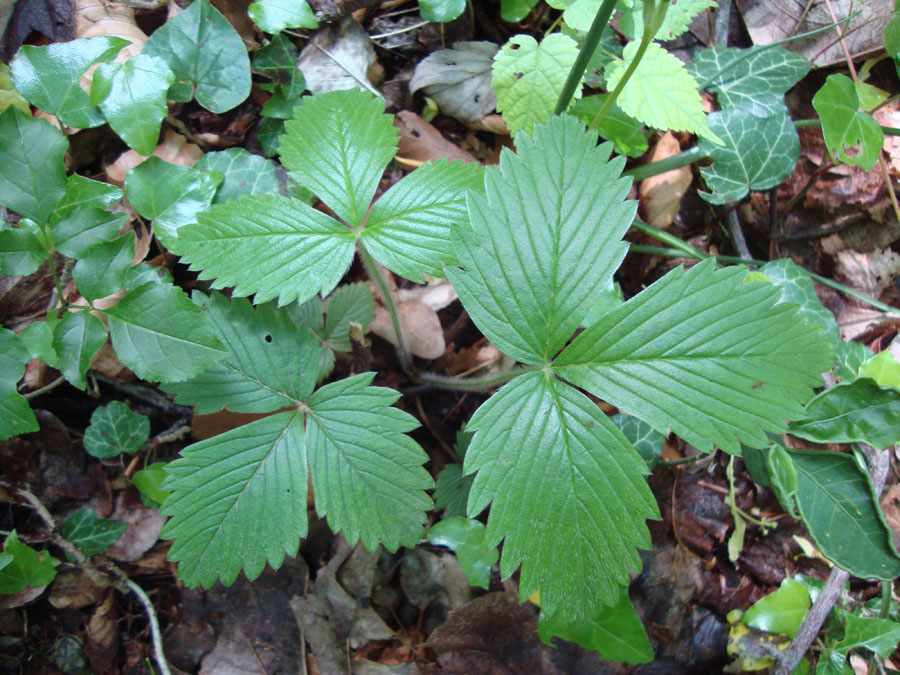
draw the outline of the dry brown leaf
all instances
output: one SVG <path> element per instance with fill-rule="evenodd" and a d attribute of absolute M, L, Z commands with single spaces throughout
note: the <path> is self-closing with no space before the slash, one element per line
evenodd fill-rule
<path fill-rule="evenodd" d="M 86 643 L 84 652 L 91 664 L 91 671 L 97 673 L 116 672 L 115 665 L 118 659 L 119 639 L 119 631 L 118 612 L 115 593 L 112 589 L 108 589 L 103 602 L 93 613 L 86 629 Z"/>
<path fill-rule="evenodd" d="M 446 307 L 459 297 L 448 280 L 444 279 L 437 283 L 425 285 L 421 285 L 411 288 L 397 289 L 397 298 L 402 302 L 416 300 L 423 302 L 436 311 L 438 311 Z"/>
<path fill-rule="evenodd" d="M 128 498 L 128 491 L 118 494 L 110 519 L 125 522 L 128 527 L 123 534 L 108 551 L 106 555 L 115 560 L 129 562 L 137 561 L 158 541 L 159 535 L 166 520 L 156 509 L 151 509 L 144 506 L 138 501 Z"/>
<path fill-rule="evenodd" d="M 91 359 L 91 369 L 113 378 L 128 382 L 136 380 L 136 375 L 120 362 L 109 342 L 106 342 Z"/>
<path fill-rule="evenodd" d="M 505 122 L 500 114 L 492 114 L 487 116 L 480 121 L 469 125 L 470 128 L 475 130 L 486 131 L 501 135 L 509 135 L 509 131 Z"/>
<path fill-rule="evenodd" d="M 26 605 L 41 596 L 47 586 L 37 587 L 26 586 L 24 589 L 14 594 L 0 594 L 0 610 L 12 609 Z"/>
<path fill-rule="evenodd" d="M 81 570 L 66 570 L 59 573 L 54 580 L 51 586 L 48 598 L 51 605 L 58 609 L 78 609 L 99 603 L 103 597 L 105 589 L 96 585 Z"/>
<path fill-rule="evenodd" d="M 647 223 L 659 229 L 668 229 L 680 209 L 681 200 L 693 180 L 690 167 L 686 166 L 645 179 L 641 183 L 639 189 L 641 211 Z M 674 156 L 681 151 L 679 142 L 671 132 L 666 132 L 658 141 L 651 154 L 650 161 L 654 162 Z"/>
<path fill-rule="evenodd" d="M 887 317 L 886 313 L 867 307 L 862 307 L 845 304 L 837 313 L 835 317 L 839 327 L 841 339 L 851 341 L 864 335 L 871 329 L 883 323 Z"/>
<path fill-rule="evenodd" d="M 77 37 L 84 38 L 104 36 L 119 37 L 128 40 L 131 44 L 123 48 L 115 60 L 122 63 L 141 52 L 148 39 L 147 35 L 136 25 L 134 9 L 124 4 L 102 0 L 75 0 L 75 10 L 76 32 Z"/>
<path fill-rule="evenodd" d="M 398 153 L 400 157 L 422 162 L 437 160 L 443 158 L 473 163 L 477 163 L 476 158 L 469 153 L 447 139 L 431 124 L 416 114 L 410 111 L 402 111 L 396 114 L 394 122 L 399 131 L 399 142 Z"/>
<path fill-rule="evenodd" d="M 192 167 L 204 154 L 203 150 L 196 145 L 188 142 L 186 138 L 168 128 L 165 134 L 164 140 L 154 150 L 153 155 L 158 157 L 169 163 L 184 166 Z M 149 158 L 140 154 L 133 150 L 128 150 L 120 155 L 113 163 L 106 167 L 107 178 L 112 183 L 122 186 L 127 172 Z"/>
<path fill-rule="evenodd" d="M 398 303 L 397 308 L 404 340 L 408 348 L 414 355 L 428 359 L 435 359 L 441 356 L 446 348 L 442 327 L 434 309 L 422 301 L 413 300 Z M 397 341 L 391 317 L 387 310 L 377 306 L 374 320 L 369 326 L 369 331 L 396 345 Z"/>
<path fill-rule="evenodd" d="M 882 249 L 869 253 L 861 253 L 851 250 L 839 251 L 836 255 L 836 275 L 851 286 L 877 299 L 892 282 L 893 278 L 900 273 L 900 254 L 888 249 Z"/>

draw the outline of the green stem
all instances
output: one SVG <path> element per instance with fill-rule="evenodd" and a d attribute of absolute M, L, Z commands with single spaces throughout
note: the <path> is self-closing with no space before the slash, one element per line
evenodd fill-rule
<path fill-rule="evenodd" d="M 566 110 L 587 68 L 589 62 L 598 44 L 615 8 L 616 0 L 604 0 L 600 6 L 579 52 L 578 56 L 569 73 L 566 81 L 558 99 L 554 114 L 558 115 Z"/>
<path fill-rule="evenodd" d="M 893 581 L 882 580 L 882 604 L 880 612 L 880 618 L 884 620 L 888 620 L 890 616 L 890 610 L 892 599 L 892 593 Z"/>
<path fill-rule="evenodd" d="M 48 253 L 47 262 L 54 284 L 59 302 L 61 303 L 59 308 L 60 316 L 62 316 L 62 313 L 68 305 L 65 298 L 61 282 L 55 266 L 55 256 L 52 251 Z"/>
<path fill-rule="evenodd" d="M 480 377 L 468 378 L 449 377 L 427 372 L 420 373 L 419 378 L 425 383 L 441 389 L 461 391 L 481 391 L 495 388 L 526 372 L 540 370 L 540 366 L 530 365 L 532 366 L 523 366 Z"/>
<path fill-rule="evenodd" d="M 695 162 L 708 158 L 709 156 L 700 150 L 700 146 L 694 146 L 689 149 L 667 158 L 645 164 L 623 172 L 622 176 L 631 176 L 635 182 L 689 165 Z"/>
<path fill-rule="evenodd" d="M 410 367 L 412 359 L 404 338 L 397 308 L 394 300 L 394 296 L 390 289 L 388 284 L 375 261 L 366 249 L 362 241 L 358 241 L 357 247 L 360 258 L 368 275 L 376 285 L 384 303 L 391 317 L 393 326 L 397 341 L 396 347 L 399 359 L 404 370 Z"/>
<path fill-rule="evenodd" d="M 701 260 L 710 256 L 677 237 L 667 232 L 654 227 L 635 218 L 632 227 L 645 234 L 679 251 L 681 256 L 685 256 Z M 632 246 L 632 250 L 636 250 L 636 246 Z"/>
<path fill-rule="evenodd" d="M 821 120 L 817 119 L 808 119 L 804 120 L 795 120 L 794 123 L 795 128 L 803 128 L 821 126 Z M 900 128 L 881 125 L 880 126 L 884 134 L 893 136 L 900 135 Z"/>

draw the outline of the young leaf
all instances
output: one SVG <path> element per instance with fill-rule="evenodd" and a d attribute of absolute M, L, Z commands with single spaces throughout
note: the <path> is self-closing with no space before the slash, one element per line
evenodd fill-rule
<path fill-rule="evenodd" d="M 45 112 L 57 116 L 62 123 L 82 129 L 102 125 L 105 120 L 80 85 L 79 79 L 90 66 L 113 58 L 128 42 L 120 37 L 105 37 L 83 38 L 39 47 L 27 45 L 21 48 L 10 65 L 13 82 L 18 90 L 35 106 Z"/>
<path fill-rule="evenodd" d="M 654 128 L 695 133 L 716 143 L 721 142 L 717 135 L 709 129 L 697 85 L 682 63 L 656 43 L 651 43 L 619 96 L 617 103 L 625 113 Z M 609 90 L 615 89 L 635 55 L 639 45 L 636 40 L 627 45 L 624 51 L 624 61 L 616 60 L 605 70 Z"/>
<path fill-rule="evenodd" d="M 486 197 L 474 192 L 468 199 L 471 228 L 458 227 L 453 230 L 454 247 L 465 271 L 447 267 L 448 277 L 481 332 L 507 354 L 527 364 L 547 363 L 562 348 L 590 309 L 595 294 L 606 284 L 626 253 L 627 245 L 621 241 L 633 218 L 637 204 L 624 201 L 631 180 L 619 178 L 625 158 L 608 161 L 612 145 L 596 146 L 596 132 L 585 132 L 582 125 L 567 115 L 535 127 L 533 139 L 522 133 L 517 139 L 518 153 L 502 152 L 499 171 L 491 168 L 485 175 Z"/>
<path fill-rule="evenodd" d="M 462 517 L 447 517 L 433 525 L 428 531 L 428 540 L 434 545 L 447 547 L 455 552 L 462 568 L 469 580 L 470 585 L 489 589 L 491 569 L 498 559 L 499 554 L 496 546 L 486 546 L 484 542 L 485 527 L 481 522 Z"/>
<path fill-rule="evenodd" d="M 18 336 L 5 328 L 0 328 L 0 440 L 4 440 L 16 435 L 39 430 L 39 425 L 26 399 L 17 392 L 17 384 L 24 374 L 26 364 L 30 356 Z"/>
<path fill-rule="evenodd" d="M 524 600 L 540 586 L 542 605 L 548 614 L 568 619 L 594 615 L 602 605 L 617 602 L 620 585 L 628 583 L 627 569 L 640 569 L 636 547 L 649 548 L 650 538 L 644 520 L 658 516 L 658 510 L 644 477 L 647 466 L 607 417 L 586 396 L 545 372 L 531 372 L 515 378 L 480 407 L 466 428 L 476 432 L 465 457 L 465 472 L 478 471 L 469 496 L 468 513 L 475 516 L 491 502 L 485 544 L 495 545 L 505 538 L 501 563 L 501 576 L 509 577 L 521 563 L 520 595 Z"/>
<path fill-rule="evenodd" d="M 443 509 L 446 517 L 466 516 L 466 506 L 474 477 L 462 475 L 462 465 L 457 463 L 451 463 L 444 466 L 437 478 L 433 497 L 436 509 Z"/>
<path fill-rule="evenodd" d="M 67 381 L 77 388 L 84 390 L 86 385 L 85 374 L 93 356 L 107 340 L 107 330 L 102 321 L 86 310 L 74 312 L 68 312 L 54 328 L 53 335 L 53 343 L 59 359 L 60 369 Z"/>
<path fill-rule="evenodd" d="M 900 365 L 890 349 L 884 349 L 877 355 L 873 355 L 870 350 L 863 363 L 858 368 L 859 376 L 871 378 L 881 387 L 893 387 L 900 391 Z"/>
<path fill-rule="evenodd" d="M 305 0 L 257 0 L 248 7 L 248 13 L 250 17 L 262 31 L 272 34 L 277 34 L 287 28 L 301 28 L 314 29 L 318 27 L 318 23 L 313 12 Z"/>
<path fill-rule="evenodd" d="M 148 283 L 128 293 L 114 306 L 103 311 L 108 321 L 113 346 L 119 359 L 140 377 L 149 380 L 174 382 L 189 379 L 208 368 L 225 355 L 208 317 L 177 287 L 153 283 Z"/>
<path fill-rule="evenodd" d="M 771 633 L 783 634 L 793 638 L 807 614 L 811 604 L 809 592 L 803 584 L 790 578 L 785 578 L 782 582 L 780 588 L 759 600 L 746 611 L 741 617 L 741 622 L 754 628 Z"/>
<path fill-rule="evenodd" d="M 768 444 L 764 431 L 786 431 L 785 419 L 800 419 L 806 414 L 802 405 L 810 396 L 811 388 L 821 382 L 819 374 L 832 366 L 832 351 L 821 329 L 802 322 L 794 305 L 780 302 L 780 291 L 767 282 L 740 283 L 747 272 L 736 267 L 717 270 L 713 260 L 704 261 L 687 271 L 675 269 L 623 305 L 609 312 L 575 339 L 554 362 L 554 370 L 564 379 L 643 419 L 660 432 L 672 431 L 707 453 L 715 445 L 728 452 L 739 453 L 741 443 L 765 448 Z"/>
<path fill-rule="evenodd" d="M 437 22 L 446 22 L 453 21 L 463 14 L 466 7 L 466 0 L 419 0 L 419 8 L 422 19 L 426 21 Z"/>
<path fill-rule="evenodd" d="M 250 64 L 246 49 L 240 36 L 223 15 L 210 4 L 209 0 L 196 0 L 185 10 L 156 30 L 145 45 L 142 54 L 162 58 L 175 74 L 176 82 L 169 90 L 168 99 L 188 102 L 194 97 L 202 107 L 215 113 L 223 113 L 235 107 L 247 98 L 251 88 Z"/>
<path fill-rule="evenodd" d="M 123 288 L 127 270 L 131 266 L 134 255 L 134 232 L 127 232 L 111 241 L 93 245 L 84 252 L 72 271 L 72 276 L 80 293 L 89 300 L 94 300 L 111 295 Z"/>
<path fill-rule="evenodd" d="M 362 224 L 386 165 L 396 155 L 397 132 L 392 123 L 392 117 L 384 114 L 384 101 L 358 89 L 325 93 L 304 99 L 305 103 L 295 109 L 294 118 L 286 123 L 280 147 L 281 160 L 300 184 L 311 190 L 347 225 L 358 227 Z"/>
<path fill-rule="evenodd" d="M 86 430 L 83 442 L 85 451 L 94 457 L 103 458 L 115 457 L 123 453 L 136 453 L 149 438 L 150 426 L 149 420 L 146 416 L 134 413 L 124 402 L 112 401 L 107 406 L 99 407 L 92 414 L 90 424 Z"/>
<path fill-rule="evenodd" d="M 20 339 L 32 358 L 38 359 L 55 368 L 59 367 L 58 358 L 53 343 L 53 330 L 50 322 L 55 323 L 55 317 L 51 316 L 43 321 L 37 321 L 26 326 L 20 334 Z"/>
<path fill-rule="evenodd" d="M 834 158 L 852 165 L 858 165 L 865 171 L 871 170 L 877 162 L 883 143 L 883 132 L 877 121 L 870 115 L 859 111 L 859 99 L 852 80 L 843 74 L 834 74 L 829 76 L 825 83 L 814 96 L 812 102 L 821 119 L 823 134 L 828 150 Z"/>
<path fill-rule="evenodd" d="M 179 235 L 179 230 L 185 225 L 196 222 L 198 213 L 208 209 L 222 178 L 221 174 L 208 171 L 204 172 L 190 167 L 174 165 L 154 156 L 130 170 L 126 176 L 125 188 L 128 199 L 141 216 L 153 221 L 155 234 L 166 247 L 175 248 Z"/>
<path fill-rule="evenodd" d="M 0 147 L 3 151 L 3 161 L 0 165 L 0 204 L 21 215 L 32 219 L 40 225 L 45 222 L 66 191 L 66 181 L 64 159 L 68 144 L 64 136 L 46 120 L 34 119 L 25 115 L 18 108 L 10 106 L 0 116 Z"/>
<path fill-rule="evenodd" d="M 680 0 L 669 5 L 664 21 L 655 36 L 656 40 L 665 41 L 674 39 L 687 31 L 693 19 L 699 14 L 708 8 L 717 6 L 716 0 Z M 634 2 L 628 10 L 624 11 L 618 27 L 627 35 L 632 38 L 640 38 L 643 33 L 643 2 L 638 1 Z M 582 28 L 578 26 L 580 30 L 588 30 L 590 26 L 589 20 L 586 27 Z M 566 22 L 572 25 L 567 18 Z M 582 21 L 582 26 L 586 22 Z"/>
<path fill-rule="evenodd" d="M 121 230 L 128 218 L 127 213 L 115 213 L 95 208 L 71 209 L 68 214 L 52 226 L 52 232 L 56 250 L 70 258 L 79 259 L 94 245 L 106 242 L 113 237 Z"/>
<path fill-rule="evenodd" d="M 175 75 L 162 59 L 139 53 L 123 64 L 113 63 L 104 64 L 95 71 L 92 82 L 91 99 L 92 103 L 99 106 L 112 128 L 129 146 L 142 155 L 151 155 L 156 147 L 161 123 L 167 113 L 166 93 L 175 79 Z"/>
<path fill-rule="evenodd" d="M 815 292 L 814 286 L 808 272 L 788 258 L 781 258 L 767 263 L 758 270 L 781 289 L 783 301 L 790 302 L 797 304 L 801 315 L 809 322 L 820 325 L 835 347 L 840 343 L 840 334 L 838 326 L 833 314 L 824 307 Z"/>
<path fill-rule="evenodd" d="M 497 111 L 501 112 L 511 134 L 523 129 L 530 134 L 535 124 L 547 120 L 552 114 L 568 74 L 578 55 L 578 44 L 571 38 L 560 33 L 554 33 L 544 38 L 540 44 L 528 35 L 514 35 L 494 57 L 492 82 L 497 94 Z M 575 92 L 575 98 L 580 98 L 580 85 Z"/>
<path fill-rule="evenodd" d="M 134 485 L 140 492 L 142 503 L 149 508 L 154 508 L 158 509 L 171 493 L 161 487 L 166 475 L 165 469 L 169 464 L 165 462 L 156 462 L 134 474 L 132 481 Z"/>
<path fill-rule="evenodd" d="M 7 536 L 4 547 L 4 553 L 13 557 L 12 561 L 0 568 L 0 593 L 7 594 L 13 594 L 22 590 L 27 586 L 39 588 L 49 585 L 56 576 L 55 564 L 59 563 L 45 552 L 39 552 L 20 541 L 15 531 Z"/>
<path fill-rule="evenodd" d="M 730 200 L 741 200 L 750 190 L 761 191 L 776 186 L 793 173 L 799 154 L 800 147 L 798 134 L 786 108 L 782 105 L 782 111 L 763 117 L 757 116 L 751 106 L 739 105 L 708 114 L 706 118 L 710 130 L 725 143 L 717 144 L 703 137 L 699 140 L 700 151 L 715 159 L 713 166 L 701 167 L 700 172 L 712 193 L 701 192 L 700 196 L 714 204 L 724 204 Z"/>
<path fill-rule="evenodd" d="M 35 234 L 39 228 L 31 221 L 26 219 L 19 223 L 19 227 L 13 227 L 4 222 L 0 223 L 0 274 L 15 276 L 26 276 L 34 273 L 47 258 L 48 252 L 39 237 Z"/>
<path fill-rule="evenodd" d="M 260 156 L 252 154 L 242 148 L 230 148 L 222 151 L 206 153 L 192 168 L 201 171 L 210 171 L 220 173 L 224 177 L 213 199 L 214 204 L 224 203 L 243 195 L 278 192 L 279 186 L 274 163 Z"/>
<path fill-rule="evenodd" d="M 834 645 L 835 651 L 845 656 L 852 650 L 861 648 L 869 650 L 887 660 L 895 650 L 900 640 L 900 624 L 880 618 L 859 616 L 848 612 L 843 614 L 845 621 L 845 628 L 844 637 Z"/>
<path fill-rule="evenodd" d="M 362 282 L 347 284 L 336 289 L 328 299 L 324 330 L 321 336 L 327 346 L 336 351 L 349 352 L 351 348 L 349 337 L 349 324 L 353 322 L 360 323 L 364 329 L 374 320 L 374 299 L 368 285 Z"/>
<path fill-rule="evenodd" d="M 90 509 L 80 509 L 69 515 L 59 529 L 60 536 L 77 546 L 85 555 L 89 556 L 106 551 L 119 539 L 128 527 L 125 522 L 97 517 Z"/>
<path fill-rule="evenodd" d="M 613 142 L 617 153 L 636 158 L 644 154 L 648 149 L 647 137 L 641 124 L 626 114 L 614 103 L 596 128 L 600 137 Z M 586 124 L 590 124 L 602 107 L 606 99 L 611 94 L 599 94 L 586 97 L 575 102 L 570 112 Z"/>

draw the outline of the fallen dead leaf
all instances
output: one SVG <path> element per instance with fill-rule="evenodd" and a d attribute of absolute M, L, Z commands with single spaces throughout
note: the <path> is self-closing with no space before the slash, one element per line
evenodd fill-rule
<path fill-rule="evenodd" d="M 108 673 L 115 672 L 118 659 L 119 641 L 119 631 L 118 612 L 115 592 L 111 589 L 107 589 L 106 597 L 102 603 L 93 613 L 86 629 L 86 641 L 84 652 L 90 662 L 92 673 Z"/>
<path fill-rule="evenodd" d="M 668 229 L 680 209 L 681 200 L 693 180 L 690 167 L 686 166 L 642 180 L 639 189 L 641 211 L 647 223 L 659 229 Z M 674 156 L 681 151 L 679 142 L 671 132 L 666 132 L 659 140 L 653 150 L 649 161 L 654 162 Z"/>
<path fill-rule="evenodd" d="M 893 539 L 895 546 L 900 545 L 900 485 L 892 485 L 882 494 L 880 503 L 887 522 L 893 534 Z"/>
<path fill-rule="evenodd" d="M 8 595 L 0 594 L 0 610 L 12 609 L 26 605 L 42 595 L 47 586 L 35 587 L 25 586 L 27 587 L 17 593 Z"/>
<path fill-rule="evenodd" d="M 431 124 L 416 114 L 410 111 L 401 111 L 396 114 L 394 123 L 399 131 L 399 137 L 398 156 L 419 162 L 432 161 L 443 158 L 473 163 L 477 163 L 476 158 L 469 153 L 447 139 Z"/>
<path fill-rule="evenodd" d="M 65 570 L 58 574 L 51 585 L 48 598 L 51 605 L 58 609 L 79 609 L 99 603 L 102 599 L 107 589 L 102 588 L 94 584 L 88 576 L 79 570 Z"/>
<path fill-rule="evenodd" d="M 116 60 L 120 63 L 140 53 L 149 37 L 136 25 L 134 9 L 125 4 L 116 2 L 108 2 L 104 0 L 75 0 L 75 21 L 77 37 L 84 38 L 105 36 L 122 38 L 132 43 L 123 48 Z"/>
<path fill-rule="evenodd" d="M 455 42 L 453 48 L 437 50 L 416 65 L 409 87 L 411 94 L 421 89 L 438 104 L 441 112 L 465 123 L 478 122 L 496 108 L 496 94 L 491 83 L 491 69 L 493 58 L 499 48 L 495 43 L 481 41 Z"/>
<path fill-rule="evenodd" d="M 203 150 L 196 145 L 188 142 L 186 138 L 168 128 L 165 134 L 164 139 L 154 150 L 153 155 L 158 157 L 169 163 L 184 166 L 192 167 L 204 154 Z M 149 156 L 143 156 L 133 150 L 128 150 L 120 155 L 113 163 L 106 167 L 106 172 L 108 180 L 117 185 L 122 186 L 128 171 L 146 160 Z"/>
<path fill-rule="evenodd" d="M 397 298 L 402 302 L 415 300 L 423 302 L 436 311 L 438 311 L 446 307 L 459 297 L 448 280 L 443 279 L 435 283 L 431 283 L 410 288 L 397 289 Z"/>
<path fill-rule="evenodd" d="M 107 376 L 127 382 L 131 382 L 137 379 L 133 372 L 121 363 L 118 358 L 110 343 L 106 342 L 91 359 L 91 369 L 95 370 Z"/>
<path fill-rule="evenodd" d="M 877 299 L 887 287 L 891 284 L 894 277 L 900 274 L 900 254 L 888 249 L 883 249 L 868 253 L 861 253 L 850 250 L 839 251 L 836 256 L 836 275 L 846 283 L 855 288 Z"/>
<path fill-rule="evenodd" d="M 339 22 L 327 24 L 317 32 L 300 53 L 297 65 L 303 73 L 308 90 L 314 94 L 345 89 L 360 88 L 373 90 L 374 86 L 370 78 L 373 74 L 376 58 L 373 44 L 365 30 L 350 16 Z"/>
<path fill-rule="evenodd" d="M 110 518 L 127 523 L 128 527 L 124 533 L 108 551 L 106 555 L 115 560 L 129 562 L 137 561 L 149 550 L 155 545 L 166 519 L 155 509 L 148 508 L 135 499 L 129 497 L 127 491 L 118 495 Z"/>
<path fill-rule="evenodd" d="M 428 359 L 435 359 L 442 355 L 446 347 L 442 328 L 435 310 L 421 300 L 398 302 L 397 307 L 401 328 L 406 346 L 414 355 Z M 369 326 L 369 331 L 396 345 L 397 339 L 392 320 L 388 311 L 379 305 L 375 312 L 375 318 Z"/>

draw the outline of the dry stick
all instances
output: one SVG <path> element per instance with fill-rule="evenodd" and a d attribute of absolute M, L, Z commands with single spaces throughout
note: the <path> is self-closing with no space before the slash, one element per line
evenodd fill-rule
<path fill-rule="evenodd" d="M 77 565 L 95 585 L 102 587 L 111 587 L 125 594 L 132 592 L 142 604 L 150 625 L 153 651 L 160 673 L 164 675 L 171 675 L 164 654 L 160 629 L 155 609 L 145 591 L 125 574 L 120 568 L 110 561 L 104 561 L 103 570 L 113 575 L 116 579 L 109 579 L 86 557 L 84 553 L 68 540 L 59 535 L 54 518 L 36 495 L 28 488 L 14 485 L 0 477 L 0 486 L 16 494 L 29 504 L 49 529 L 52 541 L 74 559 Z"/>

